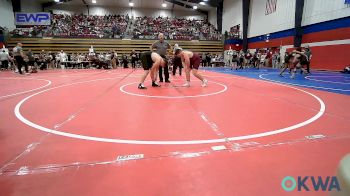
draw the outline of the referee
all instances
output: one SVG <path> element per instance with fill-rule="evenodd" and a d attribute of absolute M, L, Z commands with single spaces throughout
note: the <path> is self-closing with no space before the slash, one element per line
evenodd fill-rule
<path fill-rule="evenodd" d="M 161 57 L 166 58 L 167 50 L 169 49 L 170 51 L 171 47 L 170 44 L 168 42 L 164 41 L 164 35 L 163 33 L 159 33 L 158 37 L 159 39 L 159 41 L 157 41 L 151 45 L 150 49 L 152 52 L 155 48 L 156 51 Z M 159 74 L 160 82 L 163 82 L 163 69 L 164 71 L 164 78 L 166 83 L 170 83 L 169 78 L 169 71 L 168 66 L 167 64 L 164 68 L 162 67 L 159 68 Z"/>

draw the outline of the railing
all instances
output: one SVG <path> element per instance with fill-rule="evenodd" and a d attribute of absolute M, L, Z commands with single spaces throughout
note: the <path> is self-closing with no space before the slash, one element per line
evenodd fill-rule
<path fill-rule="evenodd" d="M 242 32 L 240 31 L 236 31 L 238 32 L 225 32 L 225 33 L 224 37 L 225 35 L 225 40 L 228 39 L 242 39 Z"/>
<path fill-rule="evenodd" d="M 60 38 L 83 38 L 90 39 L 88 38 L 101 39 L 122 39 L 125 37 L 122 35 L 117 35 L 111 36 L 107 35 L 103 36 L 88 34 L 84 34 L 76 35 L 72 36 L 67 34 L 57 34 L 55 35 L 47 33 L 45 34 L 39 34 L 35 36 L 31 35 L 22 35 L 14 34 L 16 35 L 11 35 L 12 38 L 43 38 L 47 37 Z M 217 37 L 205 37 L 193 36 L 180 35 L 176 36 L 172 36 L 166 37 L 166 40 L 182 40 L 189 41 L 193 40 L 208 41 L 220 41 L 222 36 L 220 35 Z M 137 36 L 132 36 L 131 39 L 136 40 L 157 40 L 159 36 L 153 35 L 139 35 Z"/>

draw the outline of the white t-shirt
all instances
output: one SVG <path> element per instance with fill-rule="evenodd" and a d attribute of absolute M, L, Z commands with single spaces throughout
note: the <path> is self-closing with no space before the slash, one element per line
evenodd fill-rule
<path fill-rule="evenodd" d="M 60 61 L 66 61 L 67 57 L 66 53 L 62 52 L 60 52 L 58 56 L 59 56 Z"/>

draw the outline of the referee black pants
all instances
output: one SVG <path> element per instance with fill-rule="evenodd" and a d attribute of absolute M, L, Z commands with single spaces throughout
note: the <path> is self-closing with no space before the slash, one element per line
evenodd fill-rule
<path fill-rule="evenodd" d="M 174 65 L 173 66 L 173 76 L 177 75 L 176 74 L 177 67 L 178 69 L 179 67 L 179 74 L 181 77 L 182 73 L 182 66 Z"/>
<path fill-rule="evenodd" d="M 159 69 L 159 78 L 162 83 L 163 81 L 163 69 L 164 71 L 164 77 L 165 81 L 169 81 L 169 69 L 167 64 L 164 68 L 160 66 Z M 163 58 L 166 58 L 166 56 L 164 55 L 159 55 Z"/>
<path fill-rule="evenodd" d="M 18 70 L 20 74 L 23 74 L 21 69 L 22 69 L 23 64 L 25 66 L 25 70 L 27 74 L 29 72 L 28 70 L 28 66 L 26 62 L 24 62 L 23 57 L 19 56 L 15 56 L 15 58 L 17 65 Z"/>
<path fill-rule="evenodd" d="M 168 81 L 169 79 L 169 70 L 168 65 L 164 67 L 164 68 L 160 66 L 159 69 L 159 78 L 162 83 L 163 80 L 163 69 L 164 71 L 164 75 L 165 81 Z"/>

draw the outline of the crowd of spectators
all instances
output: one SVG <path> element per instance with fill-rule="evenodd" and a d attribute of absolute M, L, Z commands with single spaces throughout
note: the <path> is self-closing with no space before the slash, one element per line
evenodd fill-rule
<path fill-rule="evenodd" d="M 144 17 L 137 17 L 134 24 L 133 39 L 157 39 L 159 32 L 163 32 L 165 36 L 165 39 L 176 40 L 198 40 L 202 39 L 209 40 L 220 40 L 221 36 L 212 24 L 204 20 L 194 20 L 174 18 L 164 17 L 159 17 L 155 18 L 146 16 Z"/>
<path fill-rule="evenodd" d="M 119 15 L 94 16 L 80 15 L 72 15 L 54 14 L 52 17 L 51 26 L 35 26 L 27 28 L 18 28 L 11 32 L 12 36 L 29 37 L 65 37 L 72 38 L 70 37 L 85 38 L 119 38 L 123 37 L 129 22 L 129 16 Z"/>
<path fill-rule="evenodd" d="M 131 21 L 130 17 L 127 15 L 107 15 L 103 16 L 87 15 L 73 15 L 53 14 L 51 24 L 50 26 L 19 27 L 11 32 L 11 37 L 52 37 L 75 38 L 123 38 L 128 34 L 135 39 L 157 39 L 159 32 L 163 32 L 166 38 L 172 40 L 221 40 L 221 34 L 217 31 L 215 27 L 205 20 L 194 20 L 174 18 L 164 17 L 159 17 L 155 18 L 144 16 L 146 17 L 138 17 Z M 133 30 L 129 30 L 129 21 L 131 26 Z"/>
<path fill-rule="evenodd" d="M 242 37 L 242 35 L 240 29 L 240 25 L 236 25 L 232 27 L 231 26 L 230 31 L 225 31 L 225 39 L 241 39 Z"/>
<path fill-rule="evenodd" d="M 129 68 L 131 63 L 131 68 L 140 68 L 141 64 L 140 57 L 141 51 L 137 51 L 133 50 L 129 55 L 126 54 L 118 55 L 116 51 L 112 50 L 101 52 L 95 52 L 93 48 L 89 49 L 89 52 L 79 53 L 66 52 L 62 50 L 59 52 L 54 52 L 42 50 L 40 53 L 35 53 L 30 50 L 32 49 L 23 49 L 20 43 L 12 49 L 4 48 L 0 49 L 0 71 L 7 70 L 13 70 L 22 74 L 20 70 L 24 65 L 26 73 L 35 73 L 40 69 L 41 70 L 61 68 L 61 69 L 68 68 L 80 68 L 115 69 L 119 67 Z M 222 55 L 213 55 L 208 53 L 200 54 L 202 58 L 202 66 L 214 66 L 216 61 L 220 61 Z M 170 67 L 173 66 L 172 62 L 174 58 L 169 56 Z M 19 58 L 16 58 L 16 53 L 18 53 Z"/>

